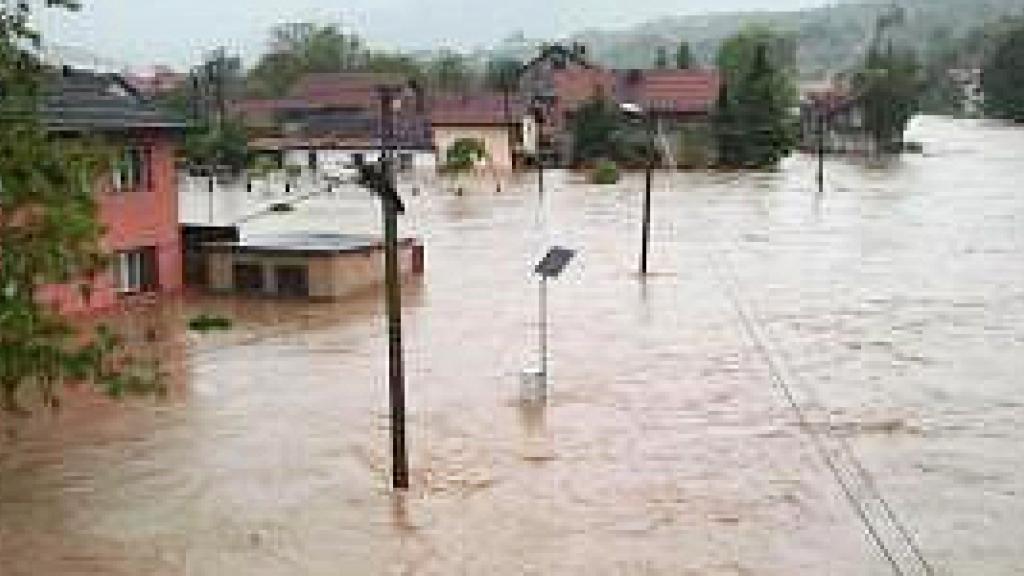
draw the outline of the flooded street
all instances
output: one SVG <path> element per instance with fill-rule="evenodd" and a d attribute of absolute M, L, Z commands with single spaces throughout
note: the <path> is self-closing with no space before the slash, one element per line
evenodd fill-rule
<path fill-rule="evenodd" d="M 72 390 L 61 414 L 24 421 L 0 418 L 0 575 L 384 575 L 517 574 L 816 575 L 855 576 L 892 574 L 813 442 L 815 434 L 856 454 L 938 573 L 977 576 L 1020 574 L 1024 561 L 1024 248 L 1024 130 L 976 122 L 918 119 L 909 136 L 927 151 L 878 168 L 830 159 L 824 196 L 814 193 L 814 158 L 797 155 L 772 174 L 656 174 L 650 278 L 636 275 L 643 175 L 631 175 L 616 187 L 589 187 L 570 174 L 551 174 L 542 204 L 530 173 L 496 191 L 491 183 L 472 187 L 462 196 L 429 184 L 409 200 L 403 231 L 421 236 L 426 246 L 426 275 L 405 290 L 405 327 L 412 490 L 403 500 L 389 493 L 385 325 L 380 296 L 319 305 L 203 299 L 174 303 L 144 321 L 160 324 L 172 389 L 166 401 L 133 400 L 122 406 Z M 536 286 L 531 267 L 551 243 L 579 249 L 579 257 L 551 288 L 551 399 L 546 408 L 520 404 L 520 373 L 536 363 Z M 253 220 L 253 231 L 292 226 L 357 233 L 378 229 L 377 204 L 353 191 L 343 198 L 314 196 L 293 213 Z M 237 320 L 233 332 L 203 336 L 184 334 L 186 316 L 214 310 Z M 780 378 L 813 422 L 809 436 L 780 391 Z"/>

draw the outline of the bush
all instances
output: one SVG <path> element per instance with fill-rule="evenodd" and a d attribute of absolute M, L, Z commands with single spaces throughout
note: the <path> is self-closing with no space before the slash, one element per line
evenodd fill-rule
<path fill-rule="evenodd" d="M 274 159 L 268 156 L 258 155 L 253 158 L 250 163 L 250 170 L 254 178 L 262 178 L 279 169 L 279 163 Z"/>
<path fill-rule="evenodd" d="M 617 164 L 609 160 L 600 160 L 594 167 L 590 174 L 590 182 L 594 184 L 605 185 L 617 184 L 620 178 L 620 173 Z"/>
<path fill-rule="evenodd" d="M 244 169 L 249 162 L 248 135 L 245 128 L 241 123 L 234 121 L 226 121 L 220 126 L 195 129 L 187 134 L 183 147 L 184 154 L 190 164 L 201 166 L 220 166 L 225 167 L 236 173 Z"/>
<path fill-rule="evenodd" d="M 484 142 L 475 138 L 459 138 L 446 150 L 445 169 L 452 172 L 464 172 L 472 169 L 478 161 L 486 158 L 486 148 Z"/>
<path fill-rule="evenodd" d="M 190 330 L 197 332 L 204 333 L 214 331 L 224 331 L 229 330 L 233 327 L 233 322 L 227 318 L 202 314 L 190 320 L 188 325 Z"/>

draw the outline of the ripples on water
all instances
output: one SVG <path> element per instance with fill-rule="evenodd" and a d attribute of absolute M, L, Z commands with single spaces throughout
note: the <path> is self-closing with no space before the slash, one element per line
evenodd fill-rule
<path fill-rule="evenodd" d="M 497 194 L 487 184 L 460 197 L 428 187 L 411 201 L 406 226 L 427 241 L 428 275 L 406 291 L 406 329 L 413 491 L 400 501 L 388 494 L 385 346 L 380 303 L 374 294 L 352 302 L 318 306 L 208 300 L 172 303 L 156 318 L 173 372 L 171 396 L 164 402 L 133 401 L 120 407 L 82 392 L 69 392 L 64 413 L 27 422 L 0 421 L 0 572 L 3 576 L 49 574 L 533 574 L 856 575 L 889 573 L 776 391 L 713 270 L 725 269 L 796 379 L 796 391 L 826 434 L 848 439 L 943 574 L 1012 575 L 1022 566 L 1022 406 L 1018 374 L 1024 366 L 1024 196 L 1019 193 L 1024 132 L 988 124 L 919 120 L 913 135 L 929 152 L 876 167 L 831 160 L 824 197 L 813 194 L 813 159 L 796 156 L 775 173 L 657 175 L 652 276 L 643 282 L 634 274 L 638 237 L 640 176 L 613 188 L 591 188 L 558 173 L 540 211 L 529 174 Z M 533 260 L 555 241 L 580 249 L 580 258 L 552 288 L 552 399 L 546 409 L 519 403 L 519 371 L 533 363 L 535 288 L 528 275 Z M 376 207 L 355 194 L 348 199 L 314 199 L 293 215 L 253 222 L 254 230 L 293 225 L 357 232 L 376 229 Z M 233 333 L 200 338 L 180 332 L 183 318 L 197 309 L 223 311 L 239 320 Z"/>

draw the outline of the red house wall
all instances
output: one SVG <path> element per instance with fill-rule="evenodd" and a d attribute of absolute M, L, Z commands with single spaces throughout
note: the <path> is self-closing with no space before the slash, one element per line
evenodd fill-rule
<path fill-rule="evenodd" d="M 177 178 L 175 167 L 175 143 L 172 137 L 153 134 L 139 139 L 136 144 L 150 149 L 151 188 L 144 185 L 137 190 L 114 193 L 109 177 L 104 177 L 97 189 L 99 217 L 105 228 L 102 246 L 108 253 L 146 247 L 156 247 L 158 258 L 159 294 L 177 293 L 182 287 L 182 259 L 178 223 Z M 93 281 L 90 298 L 84 298 L 77 282 L 70 285 L 48 286 L 41 290 L 40 299 L 55 306 L 64 314 L 77 314 L 111 308 L 120 305 L 125 298 L 116 292 L 112 268 L 107 268 Z"/>

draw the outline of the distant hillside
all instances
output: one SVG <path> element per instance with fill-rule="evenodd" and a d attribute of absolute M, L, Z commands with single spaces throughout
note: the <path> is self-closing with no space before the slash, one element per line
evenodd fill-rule
<path fill-rule="evenodd" d="M 682 39 L 689 41 L 699 61 L 711 63 L 721 40 L 749 24 L 762 24 L 793 34 L 798 41 L 798 64 L 802 77 L 817 77 L 828 71 L 844 70 L 860 59 L 873 31 L 877 16 L 897 4 L 905 9 L 905 23 L 893 32 L 896 37 L 924 52 L 930 51 L 967 35 L 971 30 L 1009 15 L 1024 15 L 1024 0 L 881 0 L 872 2 L 845 2 L 826 7 L 793 12 L 724 13 L 695 16 L 668 17 L 625 30 L 590 30 L 573 35 L 568 39 L 586 44 L 593 59 L 609 66 L 627 68 L 652 66 L 658 46 L 674 47 Z M 496 52 L 523 57 L 535 44 L 521 37 L 509 39 L 497 47 Z"/>

